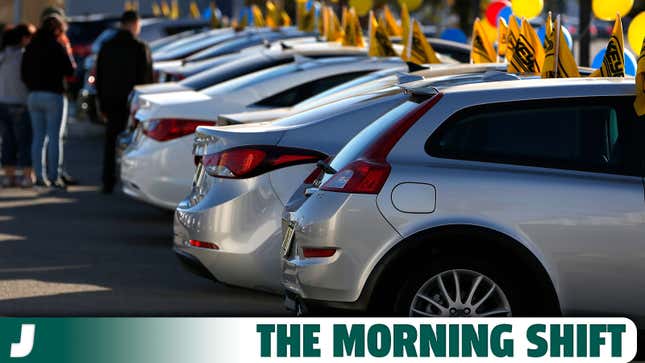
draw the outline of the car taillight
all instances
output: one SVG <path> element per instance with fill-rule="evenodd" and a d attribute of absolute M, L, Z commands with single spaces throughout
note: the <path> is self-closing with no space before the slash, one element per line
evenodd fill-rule
<path fill-rule="evenodd" d="M 246 178 L 256 176 L 277 169 L 289 166 L 310 163 L 314 163 L 325 158 L 325 155 L 316 151 L 293 148 L 280 147 L 274 146 L 246 146 L 226 150 L 213 154 L 203 156 L 202 163 L 207 174 L 211 176 L 225 178 Z"/>
<path fill-rule="evenodd" d="M 215 243 L 207 242 L 196 240 L 191 239 L 190 241 L 189 239 L 189 244 L 194 247 L 203 248 L 208 249 L 219 250 L 219 245 L 218 247 Z"/>
<path fill-rule="evenodd" d="M 210 121 L 184 120 L 185 119 L 161 119 L 159 120 L 155 120 L 144 122 L 143 127 L 143 133 L 147 136 L 158 141 L 166 141 L 192 134 L 198 126 L 211 126 L 215 124 Z"/>
<path fill-rule="evenodd" d="M 365 160 L 358 160 L 351 163 L 337 173 L 320 188 L 323 190 L 341 192 L 367 194 L 378 194 L 388 177 L 391 169 L 390 165 L 386 163 L 377 163 Z"/>
<path fill-rule="evenodd" d="M 323 190 L 347 193 L 370 194 L 378 194 L 388 178 L 391 168 L 386 159 L 391 150 L 406 132 L 413 126 L 415 122 L 440 100 L 441 96 L 440 92 L 417 107 L 396 122 L 388 129 L 370 143 L 358 159 L 348 164 L 336 173 L 319 188 Z"/>
<path fill-rule="evenodd" d="M 303 248 L 302 251 L 303 253 L 303 257 L 308 258 L 326 258 L 331 257 L 336 253 L 337 249 L 335 248 Z"/>

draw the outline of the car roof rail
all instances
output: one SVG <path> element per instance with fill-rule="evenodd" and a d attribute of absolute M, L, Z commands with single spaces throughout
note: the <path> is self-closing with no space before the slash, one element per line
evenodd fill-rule
<path fill-rule="evenodd" d="M 520 80 L 521 78 L 519 75 L 505 72 L 496 70 L 491 70 L 487 71 L 483 74 L 482 79 L 485 82 L 506 81 L 509 80 Z"/>

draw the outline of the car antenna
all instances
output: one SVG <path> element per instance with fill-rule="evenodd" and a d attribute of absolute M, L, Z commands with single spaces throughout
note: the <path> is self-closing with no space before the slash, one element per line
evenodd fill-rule
<path fill-rule="evenodd" d="M 293 49 L 293 47 L 289 45 L 288 45 L 284 42 L 281 41 L 280 44 L 282 48 L 282 50 L 286 50 Z"/>

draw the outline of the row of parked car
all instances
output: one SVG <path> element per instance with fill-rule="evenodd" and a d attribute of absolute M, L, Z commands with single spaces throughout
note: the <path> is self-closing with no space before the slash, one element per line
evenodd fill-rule
<path fill-rule="evenodd" d="M 580 68 L 583 78 L 545 80 L 533 75 L 508 74 L 505 64 L 468 64 L 469 46 L 430 38 L 443 64 L 414 65 L 397 58 L 368 58 L 365 48 L 345 47 L 291 29 L 280 31 L 259 29 L 236 33 L 227 29 L 208 32 L 208 39 L 221 39 L 207 51 L 191 48 L 190 54 L 211 54 L 192 61 L 188 53 L 167 60 L 171 47 L 156 54 L 160 79 L 167 82 L 137 86 L 131 97 L 131 128 L 121 137 L 121 174 L 124 193 L 145 202 L 174 211 L 174 252 L 191 271 L 226 284 L 284 294 L 287 307 L 299 313 L 335 313 L 419 316 L 620 315 L 644 324 L 645 262 L 642 247 L 645 236 L 645 123 L 634 113 L 635 79 L 586 78 L 592 70 Z M 187 37 L 169 45 L 177 52 L 202 38 Z M 237 44 L 257 36 L 268 40 L 238 48 Z"/>

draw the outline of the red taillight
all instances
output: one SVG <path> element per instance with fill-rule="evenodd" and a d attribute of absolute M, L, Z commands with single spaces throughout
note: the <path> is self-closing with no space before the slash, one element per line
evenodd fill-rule
<path fill-rule="evenodd" d="M 292 148 L 265 146 L 249 146 L 225 150 L 221 152 L 204 156 L 202 160 L 206 172 L 211 176 L 225 178 L 246 178 L 255 176 L 280 168 L 295 165 L 309 163 L 314 163 L 327 157 L 323 154 L 315 151 Z"/>
<path fill-rule="evenodd" d="M 191 240 L 193 239 L 189 240 L 189 244 L 194 247 L 203 248 L 208 249 L 219 250 L 219 248 L 216 244 L 209 242 L 205 242 L 197 240 Z"/>
<path fill-rule="evenodd" d="M 210 121 L 201 121 L 177 119 L 162 119 L 160 120 L 154 120 L 143 123 L 143 133 L 147 136 L 158 141 L 166 141 L 192 134 L 198 126 L 211 126 L 215 124 Z"/>
<path fill-rule="evenodd" d="M 397 121 L 383 133 L 372 141 L 357 160 L 350 163 L 336 173 L 321 186 L 321 190 L 349 193 L 378 194 L 382 188 L 389 175 L 391 168 L 385 159 L 395 145 L 420 117 L 439 101 L 442 95 L 440 93 L 423 103 Z"/>
<path fill-rule="evenodd" d="M 326 258 L 331 257 L 336 253 L 337 249 L 335 248 L 304 248 L 302 249 L 303 257 L 308 258 Z"/>
<path fill-rule="evenodd" d="M 367 194 L 378 194 L 388 177 L 391 169 L 389 164 L 385 163 L 377 163 L 365 160 L 358 160 L 351 163 L 331 177 L 321 188 L 323 190 L 341 192 Z"/>

